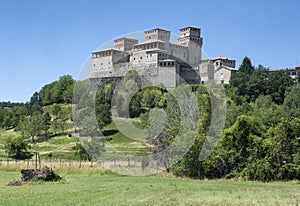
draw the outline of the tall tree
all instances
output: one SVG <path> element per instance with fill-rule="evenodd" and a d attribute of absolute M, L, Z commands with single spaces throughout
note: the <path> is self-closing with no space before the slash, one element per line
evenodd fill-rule
<path fill-rule="evenodd" d="M 36 137 L 42 134 L 42 132 L 44 129 L 44 119 L 43 114 L 40 113 L 40 112 L 36 112 L 30 116 L 27 117 L 20 122 L 20 126 L 19 127 L 23 135 L 23 136 L 27 136 L 31 138 L 32 142 L 34 142 Z"/>
<path fill-rule="evenodd" d="M 43 115 L 43 129 L 46 137 L 48 137 L 48 132 L 51 126 L 51 114 L 50 116 L 49 112 L 45 112 Z"/>
<path fill-rule="evenodd" d="M 24 137 L 22 136 L 18 136 L 14 137 L 8 137 L 5 141 L 5 150 L 8 154 L 8 155 L 13 157 L 17 159 L 23 159 L 29 157 L 29 153 L 27 151 L 30 147 L 28 143 Z"/>
<path fill-rule="evenodd" d="M 100 129 L 109 124 L 112 122 L 111 103 L 113 92 L 113 86 L 110 84 L 106 84 L 99 90 L 98 91 L 95 98 L 95 109 L 97 121 Z"/>
<path fill-rule="evenodd" d="M 42 101 L 41 100 L 41 96 L 39 92 L 35 92 L 30 99 L 30 104 L 34 104 L 41 105 Z"/>
<path fill-rule="evenodd" d="M 251 62 L 250 58 L 246 56 L 247 57 L 244 57 L 243 61 L 239 68 L 239 71 L 247 74 L 252 74 L 254 71 L 254 67 Z"/>

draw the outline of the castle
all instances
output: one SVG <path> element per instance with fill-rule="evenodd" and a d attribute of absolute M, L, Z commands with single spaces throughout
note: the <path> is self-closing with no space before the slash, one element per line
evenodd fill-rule
<path fill-rule="evenodd" d="M 202 58 L 202 50 L 203 40 L 200 28 L 190 26 L 180 29 L 180 35 L 176 43 L 170 42 L 171 32 L 167 30 L 156 28 L 150 30 L 144 31 L 144 42 L 140 42 L 136 39 L 129 38 L 125 37 L 114 40 L 114 48 L 105 49 L 92 52 L 92 66 L 88 81 L 95 86 L 107 82 L 121 81 L 128 70 L 136 70 L 145 79 L 149 80 L 153 85 L 162 84 L 169 90 L 183 83 L 196 84 L 210 80 L 216 80 L 222 83 L 229 83 L 230 76 L 236 71 L 235 66 L 235 60 L 222 57 L 204 60 Z"/>

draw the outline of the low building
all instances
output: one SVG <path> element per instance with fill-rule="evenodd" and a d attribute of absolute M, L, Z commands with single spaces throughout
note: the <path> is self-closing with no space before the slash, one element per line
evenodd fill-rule
<path fill-rule="evenodd" d="M 300 70 L 300 66 L 297 66 L 293 68 L 288 68 L 276 69 L 268 70 L 271 72 L 281 71 L 285 71 L 286 74 L 292 78 L 295 83 L 298 79 L 299 74 Z"/>
<path fill-rule="evenodd" d="M 225 84 L 229 84 L 230 79 L 233 74 L 238 70 L 236 68 L 235 70 L 236 60 L 231 59 L 221 56 L 214 59 L 210 59 L 202 61 L 199 65 L 199 73 L 201 78 L 201 82 L 204 82 L 210 80 L 214 80 L 220 83 Z"/>

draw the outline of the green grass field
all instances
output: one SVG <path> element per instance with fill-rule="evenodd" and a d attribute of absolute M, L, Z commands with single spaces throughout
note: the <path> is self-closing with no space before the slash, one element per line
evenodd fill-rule
<path fill-rule="evenodd" d="M 4 149 L 5 138 L 19 134 L 11 130 L 0 130 L 0 159 L 4 159 L 2 167 L 0 165 L 0 206 L 10 205 L 14 206 L 19 205 L 111 205 L 281 205 L 300 205 L 300 186 L 299 182 L 272 182 L 268 183 L 256 182 L 248 182 L 229 180 L 194 180 L 186 178 L 178 178 L 168 175 L 164 175 L 141 177 L 136 177 L 115 175 L 110 172 L 100 170 L 99 168 L 92 168 L 88 167 L 77 169 L 68 169 L 68 166 L 54 167 L 60 175 L 64 177 L 65 181 L 54 183 L 41 184 L 37 183 L 32 183 L 21 186 L 10 187 L 6 186 L 10 180 L 20 180 L 20 172 L 13 165 L 5 168 L 7 156 Z M 73 134 L 72 136 L 54 136 L 47 140 L 40 139 L 31 147 L 30 152 L 38 151 L 43 158 L 48 158 L 50 153 L 53 159 L 77 159 L 75 152 L 72 148 L 78 141 L 78 137 Z M 117 129 L 116 125 L 112 124 L 105 128 L 106 136 L 110 144 L 122 152 L 133 155 L 144 155 L 150 153 L 150 146 L 143 140 L 138 141 L 127 138 L 121 133 Z M 105 157 L 109 160 L 110 156 Z"/>
<path fill-rule="evenodd" d="M 52 158 L 61 159 L 65 159 L 78 160 L 79 156 L 75 156 L 75 151 L 72 149 L 80 139 L 73 133 L 71 137 L 67 135 L 55 136 L 48 139 L 38 138 L 34 144 L 30 144 L 31 146 L 30 152 L 39 152 L 42 158 L 49 158 L 50 154 Z M 111 145 L 118 150 L 130 155 L 135 155 L 139 156 L 142 155 L 146 155 L 150 153 L 150 147 L 145 140 L 141 141 L 138 141 L 128 138 L 116 129 L 118 128 L 112 123 L 104 128 L 103 134 L 104 134 Z M 12 130 L 8 130 L 0 129 L 0 159 L 5 160 L 8 158 L 4 148 L 5 139 L 12 136 L 20 135 L 19 133 Z M 106 159 L 110 159 L 110 156 L 105 156 Z"/>
<path fill-rule="evenodd" d="M 67 180 L 63 183 L 47 184 L 39 184 L 37 183 L 11 187 L 6 185 L 9 181 L 19 179 L 21 173 L 14 171 L 8 171 L 0 170 L 0 206 L 10 205 L 14 206 L 35 205 L 134 205 L 281 205 L 295 205 L 300 204 L 300 185 L 295 182 L 273 182 L 269 183 L 255 182 L 242 182 L 230 180 L 195 180 L 183 178 L 175 178 L 171 176 L 155 176 L 139 177 L 121 176 L 100 172 L 74 171 L 70 172 L 64 171 L 57 172 Z"/>

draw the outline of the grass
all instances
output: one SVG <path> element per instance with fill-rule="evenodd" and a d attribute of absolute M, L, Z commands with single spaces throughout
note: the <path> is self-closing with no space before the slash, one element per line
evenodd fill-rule
<path fill-rule="evenodd" d="M 34 144 L 31 144 L 31 148 L 28 152 L 39 152 L 42 158 L 48 158 L 50 154 L 53 158 L 64 159 L 78 160 L 78 156 L 75 156 L 75 152 L 73 148 L 78 141 L 79 143 L 79 139 L 76 135 L 72 134 L 72 136 L 64 135 L 52 137 L 48 139 L 39 138 Z M 127 138 L 123 133 L 119 132 L 117 126 L 113 123 L 104 128 L 103 134 L 104 134 L 111 145 L 118 150 L 125 153 L 130 155 L 141 156 L 145 155 L 150 154 L 150 148 L 145 140 L 138 140 Z M 7 159 L 7 154 L 5 153 L 4 146 L 5 138 L 18 135 L 18 133 L 12 130 L 5 130 L 1 129 L 0 132 L 0 159 L 5 160 Z M 126 120 L 119 119 L 118 124 L 122 127 L 126 127 Z M 106 159 L 111 159 L 115 154 L 107 154 L 107 153 L 102 156 Z"/>
<path fill-rule="evenodd" d="M 184 178 L 177 178 L 170 176 L 157 176 L 139 177 L 123 176 L 117 175 L 97 167 L 91 168 L 89 163 L 79 169 L 77 164 L 76 169 L 68 166 L 70 162 L 56 163 L 51 163 L 57 173 L 63 176 L 66 180 L 58 184 L 27 184 L 20 187 L 9 187 L 5 185 L 10 181 L 20 179 L 20 166 L 6 166 L 5 160 L 0 168 L 0 205 L 115 205 L 293 205 L 300 204 L 300 185 L 293 182 L 273 182 L 269 183 L 255 182 L 242 182 L 230 180 L 195 180 Z M 32 147 L 31 151 L 39 151 L 42 158 L 49 158 L 50 153 L 52 159 L 78 159 L 72 148 L 79 139 L 75 136 L 70 137 L 65 135 L 63 136 L 56 136 L 44 141 L 37 141 Z M 128 138 L 120 132 L 114 124 L 109 124 L 105 129 L 105 134 L 110 144 L 122 152 L 133 155 L 143 155 L 150 152 L 150 147 L 143 140 L 139 141 Z M 0 130 L 0 158 L 7 159 L 4 150 L 4 139 L 11 135 L 18 135 L 13 130 Z M 27 165 L 25 160 L 23 165 Z"/>
<path fill-rule="evenodd" d="M 108 142 L 118 150 L 130 155 L 134 155 L 139 156 L 149 154 L 150 152 L 149 146 L 144 142 L 136 141 L 129 138 L 128 138 L 121 133 L 119 132 L 116 133 L 110 136 L 107 136 L 112 139 Z"/>
<path fill-rule="evenodd" d="M 48 141 L 50 144 L 59 145 L 64 145 L 72 143 L 77 142 L 79 141 L 78 137 L 74 137 L 62 136 L 57 136 L 59 137 L 55 137 L 48 140 Z"/>
<path fill-rule="evenodd" d="M 8 171 L 0 170 L 0 205 L 82 205 L 295 205 L 300 202 L 299 184 L 291 182 L 273 182 L 269 183 L 255 182 L 241 182 L 230 180 L 195 180 L 183 178 L 176 178 L 168 176 L 153 176 L 141 177 L 121 176 L 110 174 L 100 171 L 92 173 L 59 171 L 62 176 L 66 179 L 65 184 L 31 184 L 18 187 L 11 187 L 5 186 L 8 182 L 15 179 L 19 179 L 20 173 L 15 171 Z"/>

